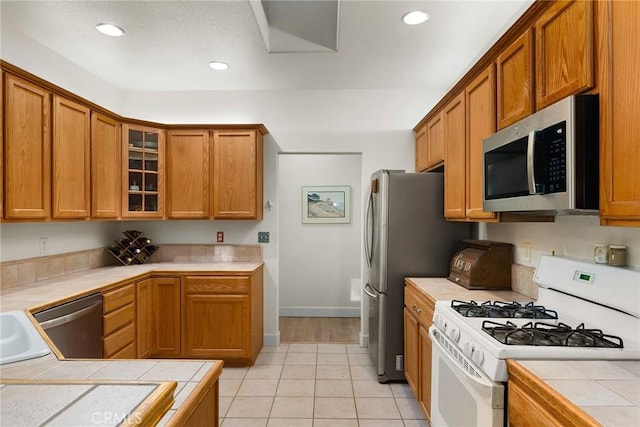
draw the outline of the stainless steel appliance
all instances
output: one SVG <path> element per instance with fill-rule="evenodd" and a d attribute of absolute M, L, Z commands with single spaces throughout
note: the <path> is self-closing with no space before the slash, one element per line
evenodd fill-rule
<path fill-rule="evenodd" d="M 65 358 L 102 358 L 102 337 L 103 333 L 102 314 L 102 294 L 94 294 L 36 313 L 34 317 Z"/>
<path fill-rule="evenodd" d="M 531 115 L 483 140 L 483 210 L 488 211 L 546 211 L 552 213 L 598 212 L 599 189 L 598 95 L 577 95 L 566 98 Z"/>
<path fill-rule="evenodd" d="M 640 272 L 626 269 L 550 256 L 542 256 L 533 280 L 539 285 L 539 296 L 535 303 L 452 301 L 436 301 L 434 320 L 429 332 L 432 342 L 432 384 L 431 419 L 433 427 L 469 425 L 502 427 L 507 425 L 505 385 L 508 379 L 505 359 L 541 359 L 638 360 L 640 356 Z"/>
<path fill-rule="evenodd" d="M 380 170 L 373 174 L 366 216 L 365 251 L 368 268 L 368 281 L 363 289 L 368 297 L 369 349 L 380 382 L 405 380 L 403 369 L 403 331 L 404 277 L 444 277 L 448 275 L 450 258 L 462 245 L 462 240 L 469 237 L 470 225 L 463 223 L 449 223 L 444 220 L 443 193 L 443 176 L 439 173 L 405 173 L 401 171 Z"/>

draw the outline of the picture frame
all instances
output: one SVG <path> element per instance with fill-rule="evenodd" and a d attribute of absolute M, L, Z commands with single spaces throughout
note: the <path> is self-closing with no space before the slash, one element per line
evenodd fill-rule
<path fill-rule="evenodd" d="M 351 197 L 350 186 L 302 186 L 302 222 L 310 224 L 331 223 L 351 223 Z"/>

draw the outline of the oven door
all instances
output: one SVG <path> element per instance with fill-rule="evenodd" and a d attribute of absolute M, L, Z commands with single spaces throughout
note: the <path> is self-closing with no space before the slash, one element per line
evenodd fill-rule
<path fill-rule="evenodd" d="M 503 427 L 505 412 L 505 392 L 503 383 L 495 383 L 482 372 L 475 369 L 475 365 L 450 342 L 448 338 L 431 325 L 429 332 L 432 342 L 432 374 L 431 421 L 433 427 L 482 426 Z"/>

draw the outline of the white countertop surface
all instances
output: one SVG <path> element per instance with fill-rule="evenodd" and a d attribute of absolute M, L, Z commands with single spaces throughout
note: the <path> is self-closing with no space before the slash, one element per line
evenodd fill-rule
<path fill-rule="evenodd" d="M 130 360 L 58 360 L 53 352 L 46 356 L 0 366 L 0 380 L 25 380 L 35 382 L 27 385 L 0 384 L 1 405 L 0 416 L 2 423 L 13 427 L 37 425 L 44 421 L 49 425 L 68 425 L 70 418 L 80 420 L 94 407 L 99 411 L 104 399 L 95 399 L 99 395 L 109 397 L 114 412 L 131 412 L 160 382 L 174 381 L 178 384 L 174 394 L 175 403 L 160 422 L 161 426 L 171 417 L 208 371 L 220 367 L 222 361 L 202 360 L 156 360 L 152 359 Z M 233 274 L 254 272 L 263 262 L 208 262 L 204 263 L 157 263 L 141 265 L 105 267 L 67 275 L 27 285 L 4 289 L 0 293 L 0 311 L 25 310 L 80 295 L 99 291 L 105 287 L 152 273 L 220 272 Z M 101 385 L 72 384 L 80 380 L 87 381 L 113 381 L 118 382 L 141 381 L 140 388 L 131 383 L 110 385 L 118 388 L 118 392 Z M 35 383 L 42 380 L 55 381 L 56 385 Z M 61 420 L 64 424 L 55 424 Z"/>
<path fill-rule="evenodd" d="M 263 262 L 206 262 L 202 263 L 153 263 L 140 265 L 104 267 L 62 276 L 30 284 L 4 289 L 0 293 L 0 311 L 23 310 L 60 300 L 67 299 L 72 296 L 97 292 L 103 287 L 123 281 L 134 279 L 139 276 L 154 272 L 161 273 L 182 273 L 191 271 L 240 273 L 253 271 L 261 266 Z"/>
<path fill-rule="evenodd" d="M 621 426 L 636 427 L 640 425 L 640 361 L 606 361 L 560 360 L 555 361 L 543 360 L 518 360 L 519 364 L 523 366 L 578 407 L 605 426 Z"/>

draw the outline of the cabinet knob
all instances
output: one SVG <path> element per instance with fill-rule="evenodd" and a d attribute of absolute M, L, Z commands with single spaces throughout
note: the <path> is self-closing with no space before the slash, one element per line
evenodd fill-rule
<path fill-rule="evenodd" d="M 412 309 L 418 314 L 420 314 L 422 310 L 415 305 L 413 305 Z"/>

